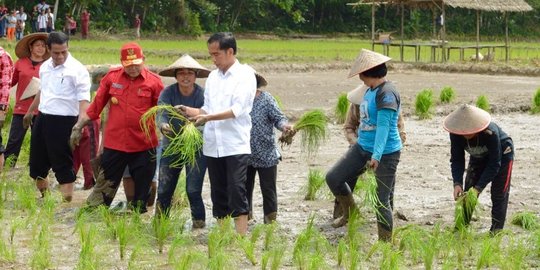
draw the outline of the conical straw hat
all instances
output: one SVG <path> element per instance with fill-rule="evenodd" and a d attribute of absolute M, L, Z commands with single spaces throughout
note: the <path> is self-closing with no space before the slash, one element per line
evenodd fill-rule
<path fill-rule="evenodd" d="M 19 59 L 23 58 L 28 57 L 31 55 L 30 50 L 30 44 L 32 44 L 35 40 L 42 39 L 46 44 L 48 37 L 48 33 L 43 33 L 39 32 L 41 33 L 35 33 L 29 34 L 23 37 L 16 45 L 15 49 L 15 53 Z M 42 59 L 47 59 L 50 57 L 50 53 L 47 49 Z"/>
<path fill-rule="evenodd" d="M 182 68 L 188 69 L 192 69 L 197 71 L 196 78 L 205 78 L 209 76 L 210 70 L 209 70 L 201 65 L 194 59 L 190 55 L 185 54 L 178 59 L 172 64 L 165 69 L 160 72 L 159 71 L 159 75 L 169 77 L 176 77 L 176 70 Z"/>
<path fill-rule="evenodd" d="M 350 78 L 365 71 L 382 64 L 387 62 L 392 59 L 386 56 L 363 48 L 353 64 L 348 76 Z"/>
<path fill-rule="evenodd" d="M 363 84 L 352 90 L 347 93 L 347 99 L 352 103 L 358 105 L 362 102 L 364 94 L 369 87 L 364 84 Z"/>
<path fill-rule="evenodd" d="M 447 116 L 443 122 L 443 126 L 448 132 L 459 135 L 469 135 L 477 133 L 487 128 L 491 121 L 491 117 L 489 113 L 477 107 L 465 104 L 463 104 L 458 108 Z"/>

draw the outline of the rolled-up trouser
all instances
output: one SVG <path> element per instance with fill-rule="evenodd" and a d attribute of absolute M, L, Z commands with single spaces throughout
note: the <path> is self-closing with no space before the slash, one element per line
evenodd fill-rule
<path fill-rule="evenodd" d="M 207 157 L 208 170 L 211 186 L 211 197 L 213 205 L 213 217 L 220 219 L 230 216 L 237 217 L 241 215 L 247 215 L 249 211 L 249 207 L 246 195 L 246 191 L 247 163 L 249 155 L 244 154 L 230 156 L 217 158 Z"/>
<path fill-rule="evenodd" d="M 247 196 L 250 211 L 254 212 L 253 211 L 252 199 L 255 183 L 255 176 L 258 172 L 261 192 L 263 199 L 263 212 L 265 216 L 278 211 L 277 194 L 276 184 L 277 172 L 277 165 L 271 167 L 265 168 L 256 168 L 248 165 L 247 172 L 247 180 L 246 184 Z"/>
<path fill-rule="evenodd" d="M 326 181 L 330 189 L 335 196 L 346 196 L 352 192 L 349 183 L 355 183 L 357 178 L 365 171 L 367 164 L 371 159 L 372 153 L 362 149 L 359 144 L 352 145 L 342 158 L 327 172 Z M 382 204 L 378 209 L 377 222 L 387 230 L 391 231 L 393 226 L 392 211 L 393 197 L 395 182 L 395 177 L 400 157 L 400 150 L 392 153 L 382 155 L 382 156 L 375 174 L 377 182 L 377 194 Z"/>
<path fill-rule="evenodd" d="M 87 199 L 88 206 L 97 206 L 103 204 L 110 206 L 121 181 L 125 167 L 129 165 L 131 175 L 134 181 L 135 187 L 134 199 L 132 203 L 140 212 L 146 212 L 146 203 L 149 195 L 151 182 L 155 172 L 156 162 L 154 157 L 155 150 L 153 149 L 139 152 L 129 153 L 119 151 L 111 149 L 105 148 L 101 157 L 101 169 L 96 180 L 96 184 L 90 195 Z"/>
<path fill-rule="evenodd" d="M 493 179 L 491 183 L 492 218 L 492 222 L 490 230 L 492 232 L 503 229 L 506 217 L 509 198 L 514 153 L 513 142 L 509 140 L 501 144 L 503 154 L 501 158 L 501 166 L 498 173 Z M 489 159 L 479 159 L 471 158 L 468 165 L 465 181 L 465 190 L 468 190 L 476 185 L 489 162 Z M 469 224 L 472 217 L 473 212 L 464 212 L 465 224 Z"/>
<path fill-rule="evenodd" d="M 204 178 L 207 166 L 206 157 L 199 152 L 195 166 L 186 165 L 186 192 L 190 205 L 192 220 L 203 220 L 204 222 L 206 216 L 204 203 L 202 197 L 202 190 Z M 182 168 L 170 167 L 170 162 L 176 157 L 170 156 L 165 157 L 161 156 L 160 163 L 158 183 L 158 194 L 157 199 L 159 206 L 164 213 L 168 213 L 170 209 L 172 198 L 174 194 Z"/>

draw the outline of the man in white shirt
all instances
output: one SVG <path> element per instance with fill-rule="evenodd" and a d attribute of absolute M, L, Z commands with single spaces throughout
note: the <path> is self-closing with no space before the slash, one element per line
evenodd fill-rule
<path fill-rule="evenodd" d="M 44 194 L 48 189 L 48 173 L 51 167 L 60 185 L 60 190 L 65 201 L 71 201 L 73 194 L 73 186 L 76 176 L 73 168 L 72 151 L 69 145 L 71 131 L 78 119 L 89 106 L 91 81 L 88 70 L 69 53 L 68 36 L 61 32 L 53 32 L 48 35 L 47 47 L 52 57 L 41 65 L 39 73 L 41 80 L 40 90 L 23 119 L 23 124 L 27 127 L 31 124 L 33 113 L 38 106 L 39 112 L 32 129 L 29 164 L 31 177 L 36 180 L 36 187 Z"/>
<path fill-rule="evenodd" d="M 207 42 L 209 54 L 218 69 L 212 71 L 206 81 L 204 97 L 204 105 L 201 109 L 188 107 L 183 105 L 178 106 L 181 112 L 189 116 L 194 120 L 196 125 L 201 125 L 206 123 L 203 135 L 204 137 L 203 154 L 207 157 L 208 169 L 211 186 L 211 197 L 213 204 L 213 216 L 219 220 L 229 216 L 234 217 L 236 230 L 241 235 L 247 234 L 247 227 L 249 207 L 246 195 L 246 177 L 248 157 L 251 153 L 250 142 L 251 120 L 250 115 L 256 90 L 256 81 L 253 70 L 246 66 L 239 63 L 236 57 L 237 46 L 234 36 L 230 33 L 216 33 L 209 38 Z"/>

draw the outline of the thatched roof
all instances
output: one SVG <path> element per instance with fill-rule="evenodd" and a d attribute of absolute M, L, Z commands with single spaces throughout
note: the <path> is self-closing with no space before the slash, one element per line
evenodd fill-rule
<path fill-rule="evenodd" d="M 402 3 L 407 6 L 422 7 L 426 7 L 435 5 L 439 6 L 442 4 L 455 8 L 460 8 L 477 10 L 488 11 L 511 12 L 518 12 L 531 11 L 532 7 L 524 0 L 360 0 L 355 4 L 384 4 L 397 5 Z"/>

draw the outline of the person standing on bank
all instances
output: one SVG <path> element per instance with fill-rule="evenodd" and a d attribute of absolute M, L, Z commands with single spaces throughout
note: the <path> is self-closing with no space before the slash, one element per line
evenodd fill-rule
<path fill-rule="evenodd" d="M 141 47 L 135 41 L 123 45 L 120 51 L 122 67 L 112 68 L 101 81 L 95 97 L 85 114 L 73 127 L 70 141 L 71 145 L 79 145 L 82 129 L 89 121 L 98 119 L 105 106 L 110 103 L 107 122 L 104 126 L 103 151 L 100 162 L 102 171 L 98 174 L 95 185 L 86 202 L 91 207 L 102 205 L 110 206 L 114 198 L 122 178 L 125 169 L 129 164 L 129 170 L 135 185 L 134 197 L 130 205 L 133 209 L 142 213 L 147 211 L 147 202 L 150 192 L 150 186 L 156 169 L 155 150 L 158 144 L 157 134 L 151 131 L 149 139 L 141 127 L 140 120 L 141 116 L 152 107 L 157 105 L 159 95 L 163 88 L 163 84 L 159 76 L 147 69 L 144 65 L 144 55 Z M 155 130 L 151 125 L 148 130 Z"/>
<path fill-rule="evenodd" d="M 13 73 L 14 68 L 11 56 L 0 46 L 0 131 L 3 127 L 9 105 L 9 95 Z M 4 148 L 2 142 L 2 136 L 0 132 L 0 172 L 3 167 L 4 163 Z"/>
<path fill-rule="evenodd" d="M 84 113 L 88 107 L 90 99 L 90 92 L 91 82 L 89 73 L 85 67 L 69 53 L 68 36 L 61 32 L 53 32 L 48 35 L 47 47 L 52 57 L 43 63 L 40 68 L 39 75 L 41 82 L 40 90 L 23 119 L 23 123 L 26 128 L 31 125 L 34 110 L 38 107 L 39 112 L 32 130 L 29 165 L 30 165 L 30 176 L 36 180 L 36 185 L 42 194 L 48 190 L 48 173 L 51 168 L 54 172 L 57 180 L 60 184 L 60 190 L 65 201 L 72 201 L 74 183 L 76 176 L 73 167 L 72 151 L 69 144 L 69 140 L 72 128 L 77 121 Z"/>
<path fill-rule="evenodd" d="M 264 77 L 254 71 L 256 77 L 257 89 L 251 113 L 252 123 L 250 143 L 251 147 L 251 154 L 248 161 L 246 189 L 250 212 L 249 217 L 251 220 L 253 213 L 253 193 L 255 185 L 255 176 L 258 172 L 263 203 L 264 223 L 267 224 L 276 221 L 278 208 L 276 183 L 277 179 L 277 165 L 281 159 L 281 155 L 277 147 L 275 138 L 274 127 L 285 133 L 294 132 L 292 126 L 288 122 L 288 120 L 279 108 L 275 99 L 269 92 L 261 90 L 268 84 Z"/>
<path fill-rule="evenodd" d="M 12 157 L 11 167 L 15 167 L 27 129 L 23 124 L 24 114 L 29 113 L 34 117 L 38 114 L 36 110 L 30 112 L 28 110 L 34 99 L 34 96 L 25 99 L 21 99 L 31 82 L 35 78 L 39 78 L 39 71 L 42 63 L 50 57 L 50 53 L 48 52 L 46 43 L 48 35 L 47 33 L 35 33 L 26 36 L 18 42 L 15 48 L 15 53 L 19 59 L 16 62 L 11 86 L 17 85 L 17 89 L 15 97 L 15 102 L 9 136 L 4 155 L 7 158 Z"/>
<path fill-rule="evenodd" d="M 352 189 L 349 184 L 363 173 L 368 166 L 374 170 L 377 182 L 377 195 L 382 204 L 378 208 L 377 220 L 379 240 L 389 241 L 392 236 L 393 222 L 391 200 L 394 188 L 396 172 L 402 146 L 397 124 L 400 109 L 400 97 L 394 84 L 386 80 L 387 68 L 385 63 L 391 59 L 381 54 L 368 50 L 363 49 L 355 61 L 349 74 L 349 78 L 358 75 L 365 85 L 369 87 L 364 94 L 363 100 L 359 107 L 360 123 L 358 129 L 358 139 L 356 144 L 350 147 L 346 154 L 329 170 L 326 176 L 326 181 L 330 189 L 337 199 L 342 210 L 343 216 L 336 219 L 332 225 L 337 228 L 347 224 L 350 212 L 356 210 L 356 205 L 353 198 Z"/>
<path fill-rule="evenodd" d="M 89 29 L 90 17 L 91 15 L 86 8 L 82 10 L 81 17 L 81 35 L 82 39 L 87 39 L 88 37 Z"/>
<path fill-rule="evenodd" d="M 177 82 L 165 88 L 160 95 L 158 105 L 173 105 L 171 106 L 183 105 L 195 108 L 201 108 L 204 103 L 204 89 L 195 82 L 197 78 L 205 78 L 209 76 L 210 71 L 201 65 L 189 55 L 184 55 L 166 69 L 158 73 L 162 76 L 167 77 L 175 77 Z M 206 159 L 200 150 L 195 166 L 186 165 L 186 191 L 190 205 L 193 228 L 204 228 L 206 215 L 205 208 L 202 197 L 202 188 L 207 165 Z M 171 202 L 180 174 L 182 167 L 170 167 L 170 164 L 179 156 L 161 156 L 159 163 L 158 193 L 156 214 L 164 214 L 168 215 L 171 207 Z M 170 140 L 168 136 L 179 132 L 183 124 L 179 119 L 171 119 L 167 113 L 163 113 L 158 116 L 158 125 L 163 135 L 161 148 L 165 149 L 169 146 Z"/>
<path fill-rule="evenodd" d="M 247 233 L 249 207 L 246 195 L 247 162 L 251 153 L 250 144 L 251 119 L 250 115 L 256 90 L 256 80 L 252 69 L 247 66 L 240 64 L 236 57 L 237 50 L 236 41 L 232 33 L 219 32 L 212 35 L 207 42 L 209 54 L 218 69 L 211 72 L 206 82 L 203 107 L 199 109 L 181 105 L 177 107 L 180 111 L 194 120 L 196 125 L 201 125 L 206 123 L 203 136 L 204 140 L 203 153 L 207 158 L 208 170 L 211 186 L 211 197 L 213 205 L 213 216 L 219 220 L 221 220 L 230 215 L 234 218 L 236 230 L 239 234 L 243 235 Z"/>
<path fill-rule="evenodd" d="M 514 157 L 514 148 L 512 139 L 496 124 L 492 122 L 490 114 L 483 110 L 474 106 L 463 104 L 445 118 L 442 126 L 450 133 L 451 153 L 451 169 L 454 187 L 453 194 L 455 200 L 462 196 L 464 191 L 473 192 L 479 195 L 491 181 L 492 221 L 490 232 L 494 234 L 503 229 L 506 217 L 510 189 L 512 169 Z M 473 213 L 464 212 L 465 224 L 469 224 Z M 470 157 L 467 169 L 465 169 L 465 152 L 469 153 Z M 466 171 L 465 182 L 462 177 Z"/>

